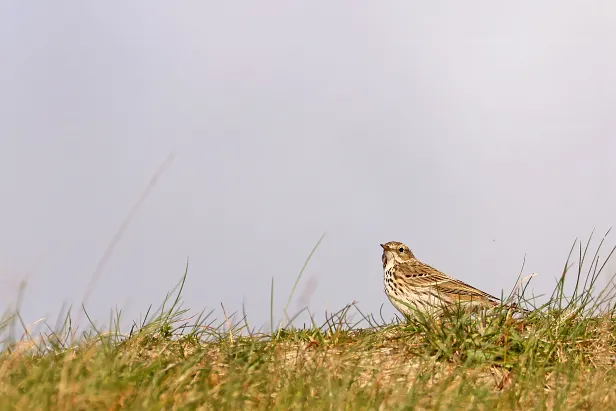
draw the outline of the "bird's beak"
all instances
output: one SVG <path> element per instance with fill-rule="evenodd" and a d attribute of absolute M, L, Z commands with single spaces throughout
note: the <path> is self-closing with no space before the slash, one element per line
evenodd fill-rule
<path fill-rule="evenodd" d="M 384 244 L 380 244 L 380 246 L 384 249 L 385 249 L 385 245 Z"/>

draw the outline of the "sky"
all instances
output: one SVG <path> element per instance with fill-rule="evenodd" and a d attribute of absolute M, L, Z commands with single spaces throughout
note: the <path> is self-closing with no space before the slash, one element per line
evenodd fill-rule
<path fill-rule="evenodd" d="M 275 311 L 279 317 L 303 263 L 323 233 L 327 233 L 304 272 L 289 310 L 307 307 L 318 316 L 356 300 L 362 311 L 391 319 L 395 311 L 383 293 L 380 243 L 395 240 L 407 243 L 419 260 L 497 296 L 513 287 L 524 261 L 524 274 L 538 273 L 531 286 L 536 294 L 550 293 L 576 237 L 586 240 L 594 228 L 598 238 L 614 224 L 616 205 L 616 137 L 616 4 L 606 0 L 584 5 L 571 1 L 501 3 L 488 1 L 391 2 L 243 2 L 186 1 L 172 5 L 164 1 L 127 2 L 3 2 L 0 6 L 0 211 L 0 300 L 5 308 L 15 304 L 20 282 L 27 281 L 20 309 L 28 324 L 42 317 L 53 323 L 64 302 L 79 310 L 101 258 L 162 163 L 173 156 L 120 237 L 85 303 L 92 318 L 105 323 L 111 310 L 121 309 L 131 321 L 153 304 L 156 308 L 189 267 L 183 297 L 186 308 L 233 312 L 244 305 L 252 324 L 259 326 L 269 322 L 271 282 L 274 278 Z"/>

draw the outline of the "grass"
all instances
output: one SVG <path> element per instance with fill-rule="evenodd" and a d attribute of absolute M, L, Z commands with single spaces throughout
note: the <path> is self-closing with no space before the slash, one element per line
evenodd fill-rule
<path fill-rule="evenodd" d="M 518 317 L 504 306 L 480 315 L 454 309 L 438 320 L 423 318 L 389 322 L 364 314 L 352 304 L 330 315 L 323 323 L 297 329 L 286 316 L 280 326 L 264 332 L 251 328 L 246 318 L 227 317 L 217 320 L 209 313 L 191 314 L 181 305 L 181 292 L 187 274 L 155 313 L 151 310 L 124 335 L 119 328 L 120 313 L 115 314 L 113 325 L 104 331 L 93 325 L 81 334 L 72 328 L 70 309 L 59 324 L 39 333 L 23 332 L 18 340 L 11 335 L 16 326 L 26 329 L 17 313 L 0 318 L 0 331 L 5 339 L 0 358 L 0 409 L 291 409 L 613 409 L 616 405 L 616 309 L 612 296 L 612 286 L 599 290 L 596 282 L 606 267 L 598 257 L 599 247 L 592 258 L 588 255 L 589 243 L 573 248 L 551 296 L 539 307 L 525 297 L 526 281 L 513 294 L 518 305 L 531 309 L 532 313 Z M 578 263 L 570 263 L 576 249 Z"/>

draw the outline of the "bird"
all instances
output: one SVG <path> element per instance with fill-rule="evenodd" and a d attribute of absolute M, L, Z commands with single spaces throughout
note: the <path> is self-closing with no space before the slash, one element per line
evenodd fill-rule
<path fill-rule="evenodd" d="M 383 252 L 382 257 L 385 293 L 395 308 L 406 317 L 415 317 L 418 311 L 433 317 L 443 313 L 443 311 L 457 305 L 472 308 L 487 308 L 496 306 L 500 304 L 500 299 L 447 275 L 436 269 L 418 260 L 408 246 L 398 241 L 391 241 L 381 245 Z"/>

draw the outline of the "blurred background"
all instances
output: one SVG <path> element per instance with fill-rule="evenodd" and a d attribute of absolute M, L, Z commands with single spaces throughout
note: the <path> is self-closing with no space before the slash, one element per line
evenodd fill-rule
<path fill-rule="evenodd" d="M 27 282 L 20 306 L 26 323 L 45 316 L 53 323 L 63 303 L 73 304 L 76 311 L 93 283 L 86 305 L 92 318 L 105 322 L 117 307 L 132 321 L 151 304 L 157 306 L 182 275 L 189 258 L 188 276 L 183 296 L 187 308 L 235 311 L 245 305 L 250 321 L 257 326 L 269 322 L 271 278 L 275 286 L 275 311 L 280 315 L 299 270 L 322 233 L 328 232 L 306 269 L 290 308 L 293 312 L 307 305 L 318 317 L 356 300 L 362 311 L 391 318 L 394 312 L 383 292 L 380 243 L 393 240 L 407 242 L 418 258 L 445 272 L 496 295 L 512 289 L 525 258 L 524 274 L 538 273 L 532 284 L 535 294 L 550 293 L 576 237 L 586 239 L 595 228 L 599 238 L 614 223 L 616 162 L 616 4 L 606 1 L 583 5 L 573 0 L 500 4 L 492 2 L 245 2 L 188 1 L 175 4 L 159 1 L 85 3 L 73 1 L 37 3 L 5 1 L 0 7 L 0 300 L 5 308 L 15 304 L 20 283 Z M 94 284 L 92 279 L 99 261 L 158 168 L 170 154 L 174 156 L 127 227 Z"/>

